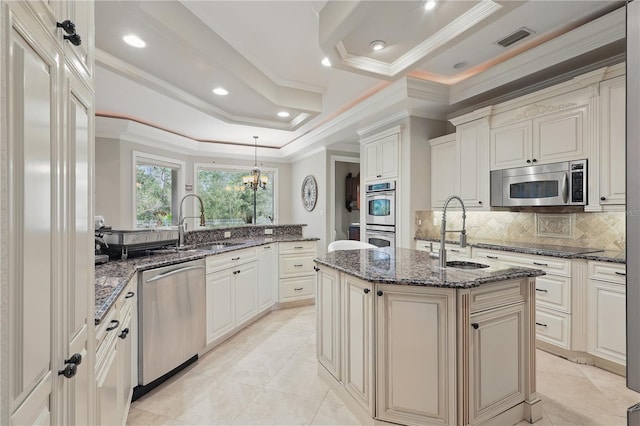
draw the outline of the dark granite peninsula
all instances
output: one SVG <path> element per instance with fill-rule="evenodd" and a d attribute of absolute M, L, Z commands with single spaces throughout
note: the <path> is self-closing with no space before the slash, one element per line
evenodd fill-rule
<path fill-rule="evenodd" d="M 413 249 L 378 249 L 335 251 L 317 258 L 317 338 L 318 372 L 362 420 L 370 423 L 372 418 L 403 425 L 512 424 L 525 420 L 533 422 L 542 417 L 542 403 L 535 392 L 535 277 L 545 274 L 541 270 L 508 266 L 497 262 L 482 261 L 487 267 L 475 269 L 439 268 L 438 261 L 427 254 Z"/>

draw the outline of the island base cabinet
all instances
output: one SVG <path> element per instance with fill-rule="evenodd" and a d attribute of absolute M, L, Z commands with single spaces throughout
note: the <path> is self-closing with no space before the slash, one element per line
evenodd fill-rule
<path fill-rule="evenodd" d="M 344 325 L 343 329 L 344 339 L 343 349 L 344 357 L 343 366 L 344 364 L 343 381 L 347 391 L 373 418 L 375 405 L 373 387 L 375 382 L 373 340 L 374 328 L 373 305 L 375 294 L 373 290 L 373 284 L 348 276 L 343 276 L 342 286 L 344 290 Z"/>
<path fill-rule="evenodd" d="M 319 268 L 317 272 L 317 294 L 316 298 L 317 322 L 317 351 L 318 361 L 339 381 L 342 379 L 340 358 L 341 350 L 341 334 L 340 330 L 341 318 L 341 294 L 340 277 L 338 272 L 334 270 L 325 268 Z"/>
<path fill-rule="evenodd" d="M 405 286 L 377 285 L 377 349 L 376 418 L 405 425 L 456 424 L 456 340 L 456 319 L 455 292 L 449 289 L 422 288 Z M 432 325 L 428 327 L 419 327 L 420 323 Z"/>
<path fill-rule="evenodd" d="M 525 357 L 524 334 L 524 304 L 519 304 L 484 312 L 470 317 L 471 324 L 469 344 L 470 361 L 469 366 L 469 391 L 470 399 L 469 424 L 477 424 L 494 417 L 525 400 L 524 386 L 525 382 L 524 373 Z"/>
<path fill-rule="evenodd" d="M 235 302 L 233 296 L 233 279 L 235 275 L 231 269 L 205 275 L 206 276 L 206 284 L 207 340 L 207 344 L 211 343 L 215 340 L 232 331 L 235 327 Z"/>

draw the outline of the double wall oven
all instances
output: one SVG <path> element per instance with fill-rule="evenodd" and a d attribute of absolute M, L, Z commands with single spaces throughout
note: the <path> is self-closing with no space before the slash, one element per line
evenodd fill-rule
<path fill-rule="evenodd" d="M 366 242 L 381 247 L 395 247 L 396 203 L 396 181 L 385 181 L 366 185 L 366 194 L 365 198 L 366 212 Z"/>

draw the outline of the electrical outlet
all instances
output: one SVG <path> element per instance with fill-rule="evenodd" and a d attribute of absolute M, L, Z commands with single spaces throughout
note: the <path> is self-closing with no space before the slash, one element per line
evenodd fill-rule
<path fill-rule="evenodd" d="M 231 236 L 231 232 L 229 231 L 225 231 L 224 234 L 224 238 L 230 238 Z"/>
<path fill-rule="evenodd" d="M 432 224 L 433 226 L 437 226 L 438 224 L 438 216 L 435 214 L 433 214 L 432 219 Z"/>
<path fill-rule="evenodd" d="M 417 224 L 418 226 L 422 225 L 422 220 L 420 219 L 417 220 Z"/>
<path fill-rule="evenodd" d="M 265 229 L 264 232 L 265 235 L 272 235 L 273 233 L 273 229 Z"/>

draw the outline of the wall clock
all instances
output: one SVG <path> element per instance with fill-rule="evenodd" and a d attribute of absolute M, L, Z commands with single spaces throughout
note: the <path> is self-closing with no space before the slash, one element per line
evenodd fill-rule
<path fill-rule="evenodd" d="M 301 192 L 301 197 L 304 208 L 308 211 L 312 211 L 315 207 L 317 200 L 317 184 L 315 178 L 311 175 L 309 175 L 304 178 L 302 185 Z"/>

